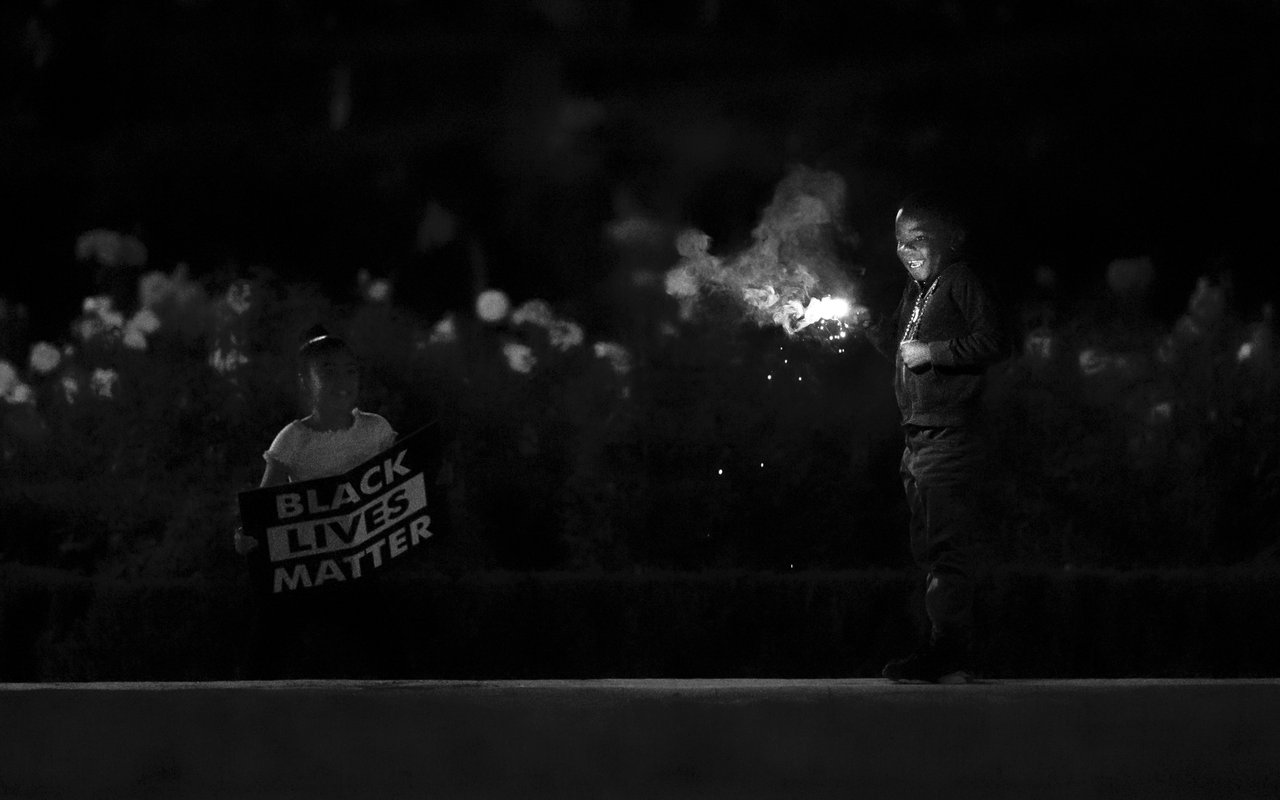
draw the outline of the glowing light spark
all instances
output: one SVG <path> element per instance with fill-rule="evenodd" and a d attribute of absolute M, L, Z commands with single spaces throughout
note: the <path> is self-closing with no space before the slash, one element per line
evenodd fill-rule
<path fill-rule="evenodd" d="M 723 475 L 723 469 L 718 469 L 718 475 Z"/>

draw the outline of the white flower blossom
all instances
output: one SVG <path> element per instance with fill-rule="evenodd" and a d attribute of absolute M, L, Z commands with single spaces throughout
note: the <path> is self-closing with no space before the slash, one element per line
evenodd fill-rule
<path fill-rule="evenodd" d="M 585 338 L 583 329 L 576 322 L 559 320 L 548 331 L 550 344 L 561 351 L 565 351 L 582 344 Z"/>
<path fill-rule="evenodd" d="M 145 334 L 140 330 L 131 326 L 125 328 L 122 338 L 122 343 L 129 348 L 135 350 L 143 351 L 147 349 L 147 340 Z"/>
<path fill-rule="evenodd" d="M 428 341 L 429 344 L 438 344 L 451 343 L 457 340 L 457 336 L 456 325 L 452 314 L 448 314 L 441 318 L 433 328 Z"/>
<path fill-rule="evenodd" d="M 161 304 L 171 296 L 175 290 L 174 281 L 167 275 L 159 271 L 152 271 L 143 276 L 139 282 L 139 302 L 142 307 L 149 309 Z"/>
<path fill-rule="evenodd" d="M 244 364 L 248 363 L 249 359 L 244 353 L 233 347 L 225 351 L 220 348 L 210 353 L 209 364 L 216 370 L 225 375 L 234 371 Z"/>
<path fill-rule="evenodd" d="M 13 387 L 19 383 L 18 373 L 14 366 L 7 361 L 0 359 L 0 395 L 7 395 Z"/>
<path fill-rule="evenodd" d="M 235 281 L 228 289 L 226 295 L 226 302 L 231 311 L 238 315 L 244 314 L 251 308 L 252 284 L 247 281 Z"/>
<path fill-rule="evenodd" d="M 512 342 L 503 344 L 503 352 L 511 369 L 515 371 L 528 374 L 533 368 L 537 360 L 531 348 L 523 344 Z"/>
<path fill-rule="evenodd" d="M 1167 422 L 1172 419 L 1173 407 L 1171 402 L 1167 401 L 1163 401 L 1157 403 L 1152 406 L 1149 412 L 1147 421 L 1152 424 L 1157 424 Z"/>
<path fill-rule="evenodd" d="M 506 317 L 510 308 L 510 302 L 506 294 L 499 290 L 490 289 L 481 292 L 476 301 L 476 314 L 484 321 L 488 323 L 497 323 Z"/>
<path fill-rule="evenodd" d="M 13 404 L 22 404 L 34 402 L 34 393 L 30 386 L 20 381 L 19 381 L 5 394 L 4 398 L 6 402 Z"/>
<path fill-rule="evenodd" d="M 161 320 L 153 311 L 148 308 L 142 308 L 129 320 L 128 327 L 135 329 L 145 334 L 152 334 L 159 330 L 161 326 Z"/>
<path fill-rule="evenodd" d="M 80 383 L 74 376 L 62 376 L 61 385 L 65 399 L 69 403 L 74 403 L 81 389 Z"/>
<path fill-rule="evenodd" d="M 73 324 L 73 329 L 78 337 L 83 341 L 89 341 L 105 331 L 106 327 L 100 318 L 96 316 L 85 317 Z"/>
<path fill-rule="evenodd" d="M 90 384 L 93 391 L 102 398 L 112 398 L 114 395 L 114 390 L 118 384 L 119 380 L 119 375 L 115 370 L 104 368 L 96 368 L 92 374 Z"/>
<path fill-rule="evenodd" d="M 511 320 L 512 324 L 531 324 L 546 328 L 549 328 L 557 321 L 550 305 L 546 301 L 539 299 L 531 299 L 520 306 L 512 313 Z"/>
<path fill-rule="evenodd" d="M 621 345 L 611 342 L 597 342 L 594 346 L 594 352 L 597 357 L 607 359 L 616 374 L 626 374 L 630 369 L 630 355 Z"/>
<path fill-rule="evenodd" d="M 366 296 L 369 301 L 376 302 L 385 302 L 389 301 L 391 294 L 391 283 L 385 279 L 378 279 L 369 283 L 365 291 Z"/>
<path fill-rule="evenodd" d="M 30 368 L 38 374 L 45 375 L 56 369 L 61 362 L 62 355 L 58 348 L 47 342 L 42 341 L 36 343 L 31 349 L 29 359 Z"/>
<path fill-rule="evenodd" d="M 86 314 L 96 314 L 100 316 L 104 313 L 111 311 L 113 307 L 113 300 L 108 296 L 93 296 L 85 298 L 82 304 L 82 311 Z"/>
<path fill-rule="evenodd" d="M 1080 352 L 1079 357 L 1079 365 L 1082 372 L 1087 375 L 1092 375 L 1097 374 L 1105 370 L 1108 365 L 1108 357 L 1091 347 Z"/>

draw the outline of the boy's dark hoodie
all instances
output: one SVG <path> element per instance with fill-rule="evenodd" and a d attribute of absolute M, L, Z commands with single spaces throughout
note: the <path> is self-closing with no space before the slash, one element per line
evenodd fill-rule
<path fill-rule="evenodd" d="M 928 284 L 910 280 L 895 311 L 868 328 L 868 337 L 877 350 L 896 362 L 895 391 L 904 426 L 938 427 L 967 426 L 976 422 L 986 369 L 1009 355 L 1009 345 L 990 294 L 965 262 L 957 262 L 944 267 Z M 895 356 L 905 334 L 916 302 L 927 295 L 913 340 L 929 344 L 930 363 L 912 370 Z"/>

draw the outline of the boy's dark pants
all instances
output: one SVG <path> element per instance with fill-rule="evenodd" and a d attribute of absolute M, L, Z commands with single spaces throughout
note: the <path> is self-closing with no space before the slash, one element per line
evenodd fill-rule
<path fill-rule="evenodd" d="M 967 427 L 925 427 L 905 425 L 905 446 L 900 469 L 910 514 L 910 543 L 914 560 L 926 573 L 925 607 L 932 626 L 932 634 L 966 640 L 971 636 L 973 595 L 980 529 L 982 523 L 980 490 L 983 472 L 983 451 L 976 431 Z"/>

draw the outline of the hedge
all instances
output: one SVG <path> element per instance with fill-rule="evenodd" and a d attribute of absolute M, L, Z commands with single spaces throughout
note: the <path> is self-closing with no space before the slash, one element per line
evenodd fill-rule
<path fill-rule="evenodd" d="M 204 680 L 279 677 L 439 678 L 443 679 L 645 677 L 874 677 L 885 660 L 910 648 L 922 626 L 919 579 L 910 573 L 891 571 L 789 573 L 481 573 L 455 577 L 388 576 L 360 592 L 337 593 L 269 612 L 242 586 L 192 582 L 111 582 L 28 568 L 0 567 L 0 681 Z M 975 654 L 980 674 L 990 678 L 1227 677 L 1280 676 L 1280 569 L 1235 567 L 1191 571 L 1067 571 L 1008 567 L 992 571 L 980 580 L 975 607 Z"/>

